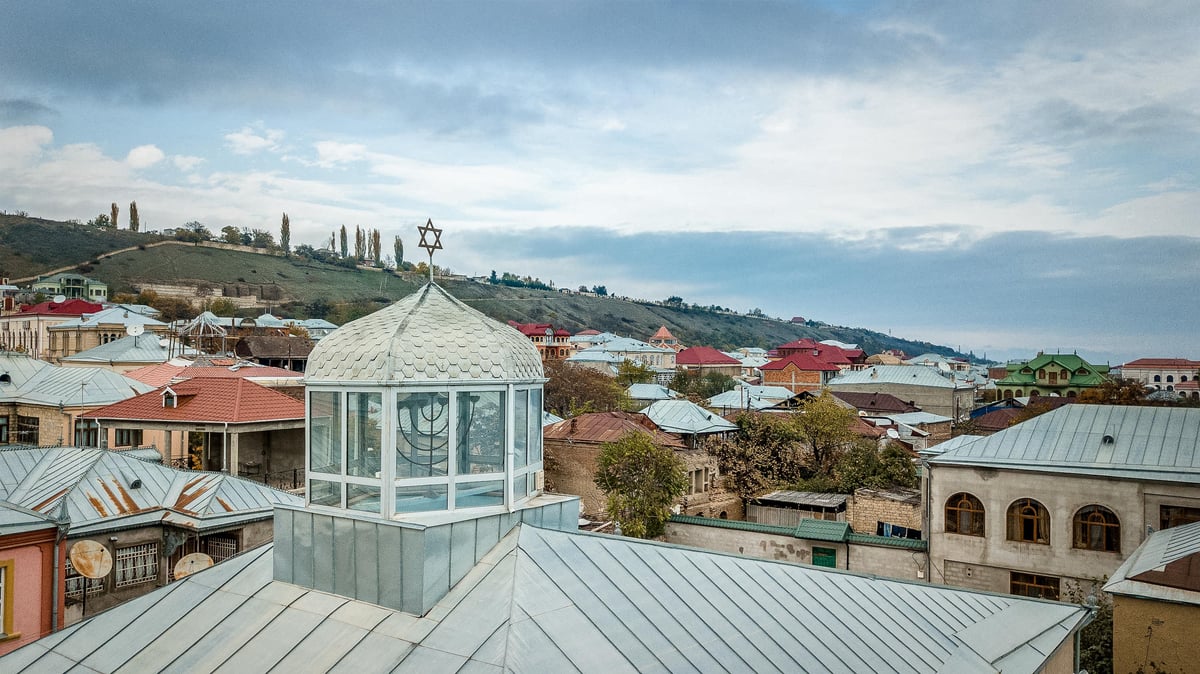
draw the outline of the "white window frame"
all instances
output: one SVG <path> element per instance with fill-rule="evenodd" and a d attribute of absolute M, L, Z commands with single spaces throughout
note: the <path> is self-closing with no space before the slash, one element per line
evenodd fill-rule
<path fill-rule="evenodd" d="M 116 549 L 113 566 L 114 582 L 114 587 L 119 588 L 148 583 L 157 582 L 159 575 L 159 566 L 158 543 L 150 542 Z"/>

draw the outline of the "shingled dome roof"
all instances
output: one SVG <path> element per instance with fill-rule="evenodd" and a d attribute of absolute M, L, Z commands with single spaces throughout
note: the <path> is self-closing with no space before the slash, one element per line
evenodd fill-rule
<path fill-rule="evenodd" d="M 532 342 L 515 329 L 491 319 L 456 299 L 436 284 L 429 283 L 411 295 L 379 311 L 344 325 L 319 341 L 309 356 L 305 373 L 305 382 L 360 382 L 383 383 L 499 381 L 515 382 L 545 379 L 540 357 Z"/>

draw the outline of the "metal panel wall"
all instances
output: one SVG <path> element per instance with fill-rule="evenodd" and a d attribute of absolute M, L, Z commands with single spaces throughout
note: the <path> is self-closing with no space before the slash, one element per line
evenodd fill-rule
<path fill-rule="evenodd" d="M 419 615 L 426 613 L 490 551 L 500 539 L 521 522 L 545 528 L 572 531 L 578 529 L 579 499 L 571 498 L 528 507 L 521 510 L 470 518 L 433 526 L 349 516 L 283 506 L 275 509 L 274 579 Z"/>

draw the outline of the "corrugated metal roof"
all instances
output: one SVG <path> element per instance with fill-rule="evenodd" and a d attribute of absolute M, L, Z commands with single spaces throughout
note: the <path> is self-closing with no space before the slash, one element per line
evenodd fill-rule
<path fill-rule="evenodd" d="M 0 535 L 6 536 L 19 533 L 57 527 L 51 517 L 27 509 L 4 501 L 0 501 Z"/>
<path fill-rule="evenodd" d="M 300 504 L 301 498 L 247 480 L 217 473 L 184 471 L 144 461 L 127 453 L 91 448 L 60 447 L 0 450 L 0 484 L 4 485 L 4 499 L 24 508 L 47 515 L 56 515 L 64 501 L 73 531 L 101 529 L 129 517 L 152 515 L 151 519 L 160 519 L 172 513 L 181 515 L 202 529 L 207 518 L 221 518 L 221 524 L 228 523 L 230 516 L 262 518 L 278 503 Z"/>
<path fill-rule="evenodd" d="M 662 446 L 674 448 L 686 448 L 686 445 L 678 435 L 657 430 L 656 426 L 643 414 L 613 411 L 615 412 L 586 413 L 543 427 L 543 437 L 547 440 L 566 440 L 574 442 L 590 442 L 595 443 L 616 442 L 629 433 L 645 433 L 651 435 L 656 443 Z"/>
<path fill-rule="evenodd" d="M 930 461 L 935 465 L 977 465 L 1003 468 L 1097 475 L 1120 478 L 1200 483 L 1200 408 L 1182 408 L 1071 404 L 987 436 L 946 451 Z"/>
<path fill-rule="evenodd" d="M 845 542 L 851 532 L 849 524 L 844 522 L 821 520 L 810 518 L 805 518 L 800 520 L 796 528 L 795 537 L 833 542 Z"/>
<path fill-rule="evenodd" d="M 467 306 L 435 284 L 431 283 L 388 307 L 342 326 L 319 341 L 309 356 L 305 373 L 305 381 L 370 383 L 470 381 L 535 381 L 544 379 L 541 357 L 532 342 L 512 327 L 502 324 Z"/>
<path fill-rule="evenodd" d="M 103 420 L 135 420 L 192 423 L 252 423 L 266 421 L 295 421 L 298 428 L 304 420 L 304 402 L 243 378 L 193 378 L 165 386 L 136 397 L 94 410 L 82 416 Z M 177 395 L 176 407 L 164 406 L 163 395 L 168 389 Z"/>
<path fill-rule="evenodd" d="M 63 367 L 50 365 L 39 369 L 21 384 L 12 388 L 0 387 L 0 402 L 19 402 L 36 405 L 53 406 L 62 403 L 68 407 L 87 407 L 111 404 L 154 389 L 150 386 L 107 369 L 99 367 Z"/>
<path fill-rule="evenodd" d="M 827 385 L 832 388 L 843 385 L 884 384 L 900 384 L 938 388 L 956 388 L 955 382 L 939 373 L 935 368 L 920 365 L 904 366 L 875 365 L 859 371 L 844 372 L 830 381 Z"/>
<path fill-rule="evenodd" d="M 894 414 L 889 414 L 885 416 L 895 422 L 911 426 L 916 425 L 937 423 L 952 422 L 952 418 L 923 411 Z"/>
<path fill-rule="evenodd" d="M 659 384 L 636 383 L 630 385 L 627 389 L 627 393 L 630 398 L 634 400 L 669 400 L 678 397 L 678 393 L 667 388 Z"/>
<path fill-rule="evenodd" d="M 657 400 L 641 411 L 661 429 L 668 432 L 693 435 L 719 433 L 737 430 L 737 425 L 687 400 Z"/>
<path fill-rule="evenodd" d="M 804 492 L 785 490 L 778 490 L 752 499 L 757 502 L 772 501 L 827 508 L 840 508 L 845 506 L 848 496 L 844 494 Z"/>
<path fill-rule="evenodd" d="M 879 578 L 612 537 L 550 531 L 520 524 L 423 618 L 272 580 L 273 547 L 247 553 L 131 601 L 0 658 L 0 667 L 11 672 L 66 670 L 77 664 L 98 671 L 151 671 L 170 667 L 189 672 L 286 670 L 367 672 L 390 671 L 562 672 L 704 671 L 939 672 L 1035 672 L 1078 627 L 1086 611 L 1074 605 Z"/>
<path fill-rule="evenodd" d="M 1162 578 L 1162 573 L 1168 565 L 1200 554 L 1200 521 L 1152 533 L 1112 575 L 1104 587 L 1104 591 L 1116 594 L 1200 605 L 1200 592 L 1178 586 L 1180 580 L 1196 582 L 1194 561 L 1188 569 L 1187 578 Z"/>
<path fill-rule="evenodd" d="M 62 358 L 61 362 L 76 362 L 85 363 L 100 362 L 141 363 L 152 364 L 165 362 L 170 356 L 168 348 L 160 343 L 160 338 L 152 333 L 135 336 L 127 336 L 75 354 Z"/>
<path fill-rule="evenodd" d="M 166 329 L 168 324 L 141 313 L 117 306 L 92 313 L 85 313 L 77 318 L 47 328 L 52 331 L 68 330 L 79 328 L 92 328 L 102 325 L 122 325 L 126 326 L 139 325 L 152 328 L 157 327 Z"/>

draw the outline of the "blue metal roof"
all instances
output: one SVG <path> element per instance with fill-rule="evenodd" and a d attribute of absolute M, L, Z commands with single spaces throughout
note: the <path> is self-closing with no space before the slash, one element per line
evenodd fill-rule
<path fill-rule="evenodd" d="M 934 465 L 961 465 L 1094 475 L 1117 478 L 1200 483 L 1200 408 L 1182 408 L 1071 404 L 995 433 L 946 450 L 930 462 Z"/>
<path fill-rule="evenodd" d="M 663 431 L 690 435 L 720 433 L 737 430 L 737 425 L 687 400 L 658 400 L 641 411 Z"/>
<path fill-rule="evenodd" d="M 419 617 L 271 579 L 275 550 L 269 546 L 236 557 L 0 657 L 0 668 L 7 672 L 63 671 L 78 666 L 100 671 L 334 671 L 606 672 L 674 671 L 839 672 L 1036 672 L 1082 623 L 1086 610 L 1073 605 L 860 575 L 621 538 L 545 530 L 522 524 L 498 543 L 429 613 Z"/>

